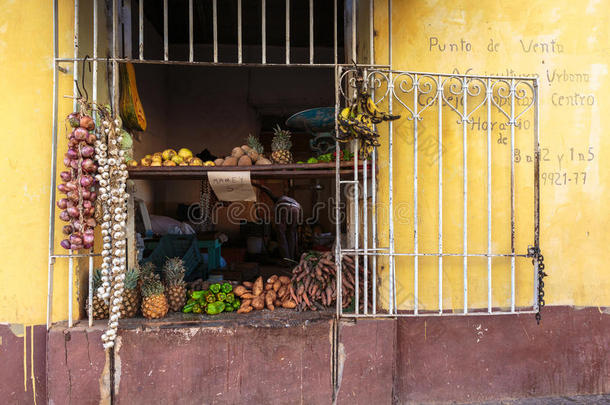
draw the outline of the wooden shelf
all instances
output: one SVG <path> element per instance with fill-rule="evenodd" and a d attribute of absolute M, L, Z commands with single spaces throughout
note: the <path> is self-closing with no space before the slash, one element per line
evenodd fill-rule
<path fill-rule="evenodd" d="M 250 175 L 253 179 L 294 178 L 308 178 L 335 177 L 335 162 L 330 163 L 302 164 L 247 166 L 199 166 L 145 167 L 141 166 L 128 168 L 129 178 L 139 180 L 198 180 L 206 177 L 209 171 L 250 171 Z M 340 167 L 340 175 L 345 176 L 353 175 L 353 162 L 341 162 Z M 362 165 L 359 165 L 359 173 L 363 171 Z M 370 164 L 368 168 L 370 174 Z"/>

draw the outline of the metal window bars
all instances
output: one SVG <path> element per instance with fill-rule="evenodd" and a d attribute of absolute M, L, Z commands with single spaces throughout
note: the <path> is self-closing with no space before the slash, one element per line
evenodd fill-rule
<path fill-rule="evenodd" d="M 339 237 L 336 246 L 337 265 L 340 270 L 343 256 L 355 257 L 354 308 L 348 311 L 342 308 L 342 270 L 337 280 L 337 313 L 344 317 L 368 317 L 434 315 L 464 315 L 532 313 L 538 311 L 538 258 L 531 255 L 532 249 L 527 244 L 517 249 L 516 180 L 531 193 L 531 198 L 520 197 L 520 212 L 533 212 L 533 217 L 519 218 L 531 234 L 519 236 L 520 240 L 533 243 L 534 249 L 539 247 L 539 205 L 538 82 L 537 78 L 443 74 L 388 70 L 371 67 L 365 69 L 365 80 L 377 104 L 382 104 L 391 112 L 403 114 L 401 120 L 382 124 L 387 135 L 379 149 L 367 160 L 360 161 L 364 170 L 362 181 L 358 178 L 358 141 L 351 141 L 355 156 L 353 176 L 347 181 L 339 177 L 339 161 L 337 157 L 335 218 L 340 218 L 342 206 L 342 190 L 347 203 L 352 205 L 353 246 L 341 246 Z M 446 250 L 443 217 L 447 186 L 459 186 L 460 175 L 461 168 L 461 251 Z M 336 113 L 354 99 L 356 66 L 338 65 L 336 69 Z M 533 268 L 530 279 L 533 285 L 533 293 L 525 305 L 517 306 L 517 282 L 517 260 L 532 260 Z M 443 278 L 451 276 L 455 290 L 457 264 L 448 265 L 444 260 L 461 259 L 461 304 L 445 308 Z M 484 306 L 469 285 L 472 261 L 485 258 L 486 297 Z M 437 273 L 436 294 L 438 301 L 437 309 L 422 308 L 420 297 L 420 277 L 431 278 L 433 271 Z M 486 251 L 476 251 L 468 244 L 474 237 L 469 232 L 473 214 L 483 214 L 471 208 L 478 203 L 486 208 L 485 220 L 476 222 L 472 227 L 480 231 L 485 226 Z M 420 212 L 423 182 L 429 190 L 432 182 L 421 175 L 437 177 L 437 214 L 432 214 L 428 204 L 425 218 Z M 492 129 L 500 125 L 508 129 L 510 140 L 507 150 L 492 156 Z M 491 225 L 498 220 L 493 215 L 493 203 L 502 204 L 508 199 L 510 207 L 510 224 L 505 228 Z M 515 169 L 515 152 L 517 139 L 524 150 L 529 146 L 533 167 Z M 420 243 L 426 238 L 426 245 L 431 246 L 430 239 L 419 226 L 425 222 L 437 222 L 435 251 L 424 251 Z M 484 201 L 474 201 L 469 191 L 474 172 L 485 185 Z M 434 150 L 430 164 L 421 171 L 422 134 L 433 143 L 426 151 Z M 412 142 L 412 159 L 395 157 L 394 145 Z M 412 247 L 405 249 L 405 243 L 396 248 L 396 227 L 401 227 L 402 235 L 413 232 Z M 387 174 L 387 189 L 381 189 L 382 198 L 378 197 L 376 169 L 382 166 Z M 396 189 L 407 185 L 412 180 L 412 196 L 409 202 Z M 385 211 L 387 232 L 378 232 L 379 217 Z M 504 267 L 508 271 L 507 285 L 492 285 L 492 280 L 502 280 Z M 373 169 L 370 201 L 366 167 L 370 164 Z M 474 131 L 475 117 L 485 138 L 477 141 Z M 461 167 L 444 167 L 444 158 L 455 163 L 458 156 L 461 160 Z M 484 156 L 479 164 L 469 164 L 469 154 Z M 378 265 L 381 261 L 387 270 L 386 280 L 380 277 Z M 508 299 L 494 298 L 494 289 L 500 294 L 508 288 Z M 499 179 L 492 184 L 493 169 L 498 162 Z M 511 235 L 507 244 L 502 241 L 503 230 Z M 399 178 L 393 178 L 397 166 L 403 170 Z M 498 159 L 509 159 L 506 171 Z M 510 261 L 492 266 L 492 259 Z M 428 282 L 425 286 L 429 303 L 431 286 Z M 412 172 L 411 179 L 404 172 L 409 164 Z M 380 154 L 384 154 L 387 164 L 378 162 Z M 454 176 L 448 180 L 445 173 L 450 168 Z M 448 143 L 456 150 L 451 153 L 445 150 Z M 397 286 L 401 290 L 402 300 L 397 299 Z M 337 219 L 336 232 L 340 234 L 341 226 Z M 425 258 L 436 258 L 436 265 Z M 459 220 L 451 224 L 460 229 Z M 409 206 L 397 209 L 397 203 Z"/>

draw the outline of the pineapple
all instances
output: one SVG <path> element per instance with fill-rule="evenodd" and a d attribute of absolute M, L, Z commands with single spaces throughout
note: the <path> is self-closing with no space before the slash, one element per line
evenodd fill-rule
<path fill-rule="evenodd" d="M 107 303 L 105 303 L 103 299 L 98 296 L 97 289 L 102 285 L 101 276 L 101 269 L 96 269 L 93 274 L 93 289 L 94 287 L 92 304 L 93 316 L 94 319 L 107 319 L 109 316 L 109 308 Z"/>
<path fill-rule="evenodd" d="M 127 271 L 125 274 L 123 298 L 120 307 L 120 317 L 121 319 L 134 317 L 138 312 L 140 301 L 140 295 L 138 285 L 140 271 L 137 267 Z"/>
<path fill-rule="evenodd" d="M 163 268 L 163 274 L 165 283 L 166 295 L 169 302 L 169 306 L 172 311 L 180 311 L 186 302 L 186 285 L 184 281 L 185 270 L 182 259 L 178 257 L 173 258 L 168 258 Z"/>
<path fill-rule="evenodd" d="M 247 138 L 247 143 L 249 147 L 257 152 L 257 153 L 262 155 L 264 151 L 263 145 L 262 144 L 257 136 L 253 136 L 251 133 Z"/>
<path fill-rule="evenodd" d="M 271 159 L 274 163 L 279 164 L 288 164 L 292 163 L 292 155 L 290 151 L 292 144 L 291 139 L 290 141 L 291 134 L 289 130 L 282 130 L 278 124 L 274 130 L 274 136 L 272 140 L 271 149 L 272 147 Z"/>
<path fill-rule="evenodd" d="M 164 288 L 158 275 L 153 272 L 148 272 L 142 275 L 142 285 L 141 290 L 142 298 L 141 309 L 144 317 L 150 319 L 162 318 L 167 314 L 169 307 L 164 292 Z"/>

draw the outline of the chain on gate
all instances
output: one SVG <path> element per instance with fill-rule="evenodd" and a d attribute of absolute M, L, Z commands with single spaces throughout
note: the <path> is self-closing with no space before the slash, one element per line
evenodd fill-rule
<path fill-rule="evenodd" d="M 541 309 L 545 306 L 544 291 L 544 282 L 543 280 L 547 275 L 544 270 L 545 270 L 544 257 L 541 253 L 539 247 L 529 247 L 529 256 L 533 257 L 532 262 L 533 266 L 536 260 L 538 261 L 538 275 L 537 273 L 538 283 L 537 299 L 538 303 L 538 310 L 535 315 L 535 317 L 537 324 L 540 324 L 541 318 Z"/>

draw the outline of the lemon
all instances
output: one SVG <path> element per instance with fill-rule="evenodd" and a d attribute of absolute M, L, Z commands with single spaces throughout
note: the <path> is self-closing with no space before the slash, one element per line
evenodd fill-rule
<path fill-rule="evenodd" d="M 168 160 L 163 162 L 163 166 L 177 166 L 177 165 L 174 161 L 170 160 Z"/>
<path fill-rule="evenodd" d="M 206 161 L 205 163 L 204 161 L 204 166 L 215 166 L 215 163 L 212 161 Z"/>
<path fill-rule="evenodd" d="M 163 160 L 171 160 L 172 157 L 176 156 L 176 151 L 172 149 L 167 149 L 162 152 L 162 156 Z"/>
<path fill-rule="evenodd" d="M 193 155 L 192 151 L 186 148 L 181 148 L 178 152 L 178 154 L 181 158 L 185 160 L 190 157 L 193 157 Z"/>
<path fill-rule="evenodd" d="M 194 158 L 190 161 L 189 165 L 192 166 L 202 166 L 203 164 L 202 160 L 198 158 Z"/>
<path fill-rule="evenodd" d="M 184 160 L 181 156 L 177 155 L 174 156 L 170 159 L 177 165 L 183 162 Z"/>
<path fill-rule="evenodd" d="M 157 160 L 155 160 L 149 165 L 152 166 L 162 166 L 162 165 L 161 161 Z"/>

